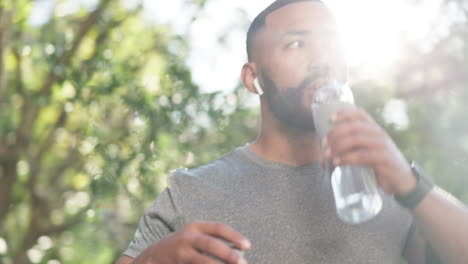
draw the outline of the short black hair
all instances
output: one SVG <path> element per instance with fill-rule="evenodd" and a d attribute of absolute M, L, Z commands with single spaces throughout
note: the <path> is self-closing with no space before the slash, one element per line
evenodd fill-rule
<path fill-rule="evenodd" d="M 247 33 L 246 45 L 248 61 L 252 60 L 253 51 L 252 50 L 255 37 L 258 32 L 265 24 L 265 20 L 268 15 L 286 5 L 298 2 L 302 2 L 307 1 L 324 3 L 319 0 L 277 0 L 270 5 L 260 13 L 255 18 L 252 22 Z"/>

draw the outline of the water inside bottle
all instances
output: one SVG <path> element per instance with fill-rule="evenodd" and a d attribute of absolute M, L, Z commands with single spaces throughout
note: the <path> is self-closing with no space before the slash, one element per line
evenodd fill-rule
<path fill-rule="evenodd" d="M 331 174 L 328 167 L 326 173 L 330 173 L 337 213 L 340 219 L 345 222 L 353 224 L 358 224 L 369 220 L 376 216 L 380 211 L 382 207 L 382 201 L 375 180 L 375 176 L 371 168 L 367 167 L 351 166 L 340 166 L 335 168 Z M 321 140 L 329 133 L 333 126 L 329 118 L 335 113 L 341 110 L 355 107 L 352 93 L 350 88 L 345 84 L 333 80 L 326 84 L 317 88 L 315 91 L 313 103 L 311 105 L 315 125 L 318 136 Z"/>
<path fill-rule="evenodd" d="M 357 224 L 362 223 L 369 220 L 378 214 L 382 206 L 382 201 L 378 194 L 371 195 L 362 193 L 354 193 L 344 197 L 335 197 L 336 208 L 339 218 L 345 222 L 353 224 Z"/>

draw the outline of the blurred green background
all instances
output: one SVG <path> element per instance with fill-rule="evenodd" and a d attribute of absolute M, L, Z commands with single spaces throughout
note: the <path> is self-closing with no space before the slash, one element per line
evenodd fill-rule
<path fill-rule="evenodd" d="M 124 1 L 110 0 L 92 1 L 0 0 L 0 263 L 111 263 L 118 258 L 132 237 L 140 216 L 165 186 L 167 174 L 179 167 L 193 167 L 207 162 L 255 138 L 259 112 L 257 99 L 243 88 L 239 81 L 240 65 L 235 71 L 223 70 L 236 79 L 232 89 L 224 89 L 225 83 L 221 82 L 218 90 L 204 89 L 195 79 L 211 78 L 192 74 L 197 68 L 188 64 L 196 44 L 188 32 L 204 15 L 210 4 L 220 0 L 187 0 L 183 2 L 185 25 L 157 21 L 157 14 L 164 14 L 165 1 Z M 389 132 L 408 159 L 416 159 L 433 176 L 438 184 L 466 203 L 468 199 L 468 43 L 468 2 L 461 0 L 445 0 L 440 3 L 440 18 L 447 23 L 443 34 L 433 33 L 417 41 L 402 41 L 401 57 L 382 76 L 366 75 L 366 68 L 358 65 L 352 67 L 350 73 L 357 101 Z M 205 31 L 214 36 L 218 47 L 229 47 L 229 30 L 245 32 L 252 17 L 246 10 L 236 9 L 231 14 L 237 22 L 222 33 Z M 270 1 L 260 1 L 256 5 L 264 8 Z M 34 11 L 42 1 L 43 13 Z M 423 1 L 410 1 L 417 8 Z M 224 57 L 226 49 L 214 56 Z M 453 19 L 453 10 L 457 10 L 458 19 Z"/>

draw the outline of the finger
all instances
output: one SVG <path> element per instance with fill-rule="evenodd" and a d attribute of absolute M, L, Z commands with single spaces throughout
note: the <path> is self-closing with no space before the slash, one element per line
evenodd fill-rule
<path fill-rule="evenodd" d="M 376 177 L 377 184 L 381 189 L 387 193 L 392 193 L 391 188 L 391 187 L 387 181 L 380 179 L 382 178 Z"/>
<path fill-rule="evenodd" d="M 204 264 L 206 263 L 209 264 L 219 264 L 220 262 L 216 260 L 211 257 L 199 252 L 195 250 L 191 250 L 188 255 L 187 253 L 188 258 L 183 261 L 182 263 Z"/>
<path fill-rule="evenodd" d="M 366 149 L 356 149 L 346 153 L 338 157 L 333 158 L 333 165 L 337 166 L 342 165 L 365 165 L 369 166 L 376 167 L 379 162 L 383 160 L 381 151 Z"/>
<path fill-rule="evenodd" d="M 233 244 L 238 248 L 242 250 L 246 250 L 250 249 L 251 245 L 250 241 L 244 236 L 229 226 L 221 223 L 207 222 L 198 222 L 197 229 L 202 233 L 221 238 Z"/>
<path fill-rule="evenodd" d="M 338 124 L 331 130 L 327 136 L 327 142 L 335 141 L 341 138 L 349 135 L 358 134 L 367 134 L 384 135 L 382 129 L 374 124 L 357 120 L 352 121 Z"/>
<path fill-rule="evenodd" d="M 239 263 L 239 262 L 242 257 L 224 242 L 217 238 L 206 235 L 198 235 L 194 241 L 193 246 L 196 249 L 202 252 L 206 253 L 223 261 L 223 262 L 235 264 Z"/>
<path fill-rule="evenodd" d="M 338 123 L 345 122 L 353 120 L 358 120 L 364 122 L 375 122 L 371 116 L 361 108 L 357 107 L 352 107 L 354 108 L 347 108 L 342 110 L 338 112 L 333 116 L 331 121 L 336 124 Z"/>
<path fill-rule="evenodd" d="M 341 138 L 340 140 L 336 140 L 331 142 L 326 154 L 326 159 L 330 159 L 336 156 L 340 157 L 341 156 L 347 153 L 357 149 L 380 150 L 382 150 L 384 145 L 381 138 L 371 135 L 358 134 L 354 134 L 346 137 Z"/>

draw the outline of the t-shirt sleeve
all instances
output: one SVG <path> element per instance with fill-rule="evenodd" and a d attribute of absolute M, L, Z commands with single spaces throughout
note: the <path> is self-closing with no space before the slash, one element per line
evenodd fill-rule
<path fill-rule="evenodd" d="M 139 256 L 143 251 L 154 243 L 162 239 L 178 229 L 181 223 L 181 212 L 176 202 L 174 190 L 167 188 L 158 196 L 156 200 L 140 219 L 139 226 L 136 231 L 132 240 L 123 254 L 130 257 L 135 258 Z"/>

